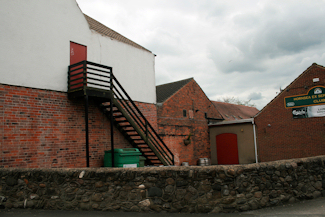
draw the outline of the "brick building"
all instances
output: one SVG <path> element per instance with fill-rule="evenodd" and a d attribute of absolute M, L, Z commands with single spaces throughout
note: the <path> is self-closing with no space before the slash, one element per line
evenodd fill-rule
<path fill-rule="evenodd" d="M 257 128 L 257 139 L 259 159 L 263 162 L 268 161 L 315 156 L 325 154 L 325 68 L 315 63 L 308 68 L 281 92 L 255 116 L 255 121 Z"/>
<path fill-rule="evenodd" d="M 155 62 L 155 55 L 150 51 L 82 13 L 75 0 L 58 1 L 54 0 L 43 1 L 32 0 L 22 1 L 18 4 L 14 1 L 8 1 L 2 2 L 0 10 L 0 20 L 7 20 L 0 27 L 2 34 L 0 38 L 0 59 L 1 63 L 0 82 L 0 167 L 86 167 L 86 157 L 91 167 L 103 166 L 104 151 L 111 149 L 111 135 L 113 135 L 115 148 L 137 147 L 142 148 L 143 154 L 152 153 L 152 146 L 147 146 L 149 136 L 155 136 L 154 130 L 157 129 L 155 82 L 154 66 Z M 136 121 L 130 121 L 131 115 L 123 110 L 132 107 L 135 112 L 141 111 L 144 116 L 138 115 L 137 126 L 133 126 Z M 155 151 L 154 156 L 147 157 L 152 164 L 156 158 Z M 109 106 L 112 101 L 114 106 L 111 114 Z M 119 93 L 112 92 L 112 88 L 118 88 Z M 123 88 L 130 97 L 129 99 L 121 89 Z M 113 122 L 108 120 L 113 113 Z M 85 61 L 80 64 L 71 66 L 80 61 Z M 114 87 L 110 84 L 114 80 Z M 130 99 L 134 100 L 132 106 Z"/>
<path fill-rule="evenodd" d="M 175 165 L 179 165 L 183 162 L 187 162 L 191 165 L 197 165 L 198 158 L 210 158 L 210 146 L 208 128 L 208 122 L 214 120 L 214 121 L 223 120 L 223 119 L 219 112 L 216 110 L 214 105 L 208 98 L 193 78 L 183 80 L 162 85 L 156 86 L 157 100 L 157 108 L 158 130 L 160 136 L 164 141 L 167 146 L 171 149 L 175 157 Z M 188 145 L 183 141 L 190 137 L 190 142 Z"/>

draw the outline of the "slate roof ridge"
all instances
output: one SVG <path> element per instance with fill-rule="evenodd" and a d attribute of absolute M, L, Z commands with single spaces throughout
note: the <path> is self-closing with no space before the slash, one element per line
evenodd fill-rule
<path fill-rule="evenodd" d="M 286 87 L 278 94 L 266 105 L 254 116 L 254 118 L 258 116 L 259 114 L 263 112 L 266 107 L 268 106 L 287 90 L 291 86 L 306 73 L 313 67 L 317 67 L 325 69 L 325 67 L 316 63 L 312 63 L 310 66 L 297 77 Z"/>
<path fill-rule="evenodd" d="M 89 28 L 95 31 L 100 34 L 111 38 L 119 41 L 123 43 L 128 44 L 132 46 L 146 51 L 152 53 L 151 51 L 136 43 L 125 37 L 117 32 L 113 30 L 101 23 L 85 14 L 84 15 L 89 25 Z"/>
<path fill-rule="evenodd" d="M 156 86 L 156 89 L 157 103 L 162 103 L 166 101 L 167 100 L 181 89 L 191 81 L 195 79 L 192 76 L 191 78 L 185 79 L 178 81 L 168 83 L 159 85 Z"/>

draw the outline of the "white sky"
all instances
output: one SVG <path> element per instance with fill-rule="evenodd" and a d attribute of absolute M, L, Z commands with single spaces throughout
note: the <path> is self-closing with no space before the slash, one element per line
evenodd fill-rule
<path fill-rule="evenodd" d="M 258 1 L 246 0 L 134 0 L 77 0 L 82 11 L 86 14 L 156 54 L 156 85 L 162 84 L 193 77 L 212 101 L 233 96 L 243 100 L 251 99 L 258 109 L 262 109 L 268 102 L 274 98 L 281 87 L 283 89 L 314 62 L 321 65 L 325 65 L 325 0 L 262 0 Z"/>

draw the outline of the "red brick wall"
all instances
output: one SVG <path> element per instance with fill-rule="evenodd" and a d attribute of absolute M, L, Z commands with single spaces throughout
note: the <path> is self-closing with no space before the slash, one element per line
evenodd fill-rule
<path fill-rule="evenodd" d="M 163 103 L 163 105 L 158 107 L 157 111 L 158 115 L 158 120 L 159 134 L 166 144 L 175 155 L 175 164 L 179 165 L 183 162 L 189 162 L 190 165 L 197 165 L 198 158 L 210 158 L 210 148 L 207 119 L 205 117 L 205 112 L 207 113 L 208 117 L 221 118 L 220 114 L 218 113 L 213 105 L 196 82 L 192 80 L 169 99 Z M 187 138 L 190 133 L 192 135 L 190 144 L 186 146 L 183 141 L 183 140 Z M 189 119 L 189 111 L 192 110 L 194 115 L 193 119 Z M 183 110 L 187 110 L 187 117 L 183 117 Z"/>
<path fill-rule="evenodd" d="M 321 155 L 325 155 L 325 117 L 318 117 L 298 119 L 294 119 L 292 113 L 292 109 L 285 109 L 284 104 L 284 97 L 305 94 L 314 86 L 321 85 L 325 86 L 325 68 L 314 64 L 309 68 L 288 87 L 276 98 L 265 107 L 255 119 L 255 121 L 257 128 L 257 138 L 259 158 L 261 162 L 285 159 L 297 158 Z M 313 83 L 312 79 L 317 77 L 321 79 L 318 83 Z M 269 123 L 271 127 L 267 127 Z"/>
<path fill-rule="evenodd" d="M 139 102 L 135 102 L 135 104 L 139 109 L 148 121 L 150 124 L 154 129 L 156 131 L 158 130 L 157 121 L 157 110 L 155 105 L 154 104 Z"/>
<path fill-rule="evenodd" d="M 0 85 L 0 118 L 1 122 L 0 129 L 0 167 L 28 167 L 32 168 L 43 167 L 47 168 L 54 167 L 86 167 L 85 136 L 84 105 L 82 100 L 69 100 L 66 93 L 37 89 L 4 85 Z M 99 167 L 103 165 L 104 151 L 110 149 L 110 123 L 90 98 L 89 122 L 90 167 Z M 115 148 L 126 148 L 131 146 L 118 130 L 114 126 L 114 134 Z M 156 114 L 155 105 L 142 103 L 138 103 L 147 114 L 149 113 L 146 109 L 154 109 L 151 113 Z M 155 124 L 154 118 L 151 117 L 152 124 Z"/>

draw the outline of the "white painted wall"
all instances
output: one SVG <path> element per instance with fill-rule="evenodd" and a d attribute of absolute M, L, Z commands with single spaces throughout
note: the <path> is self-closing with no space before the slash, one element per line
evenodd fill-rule
<path fill-rule="evenodd" d="M 123 87 L 133 99 L 143 102 L 156 103 L 155 76 L 154 70 L 155 59 L 154 54 L 144 50 L 136 48 L 108 37 L 104 37 L 94 31 L 92 31 L 90 47 L 88 45 L 88 60 L 94 62 L 105 65 L 112 66 L 114 74 Z"/>
<path fill-rule="evenodd" d="M 151 53 L 101 35 L 95 32 L 90 30 L 87 22 L 77 4 L 74 0 L 5 0 L 1 2 L 0 13 L 0 19 L 1 23 L 0 28 L 0 83 L 14 85 L 60 91 L 67 91 L 67 69 L 70 62 L 69 50 L 71 41 L 82 44 L 87 46 L 87 50 L 88 60 L 94 62 L 113 67 L 113 72 L 122 84 L 133 100 L 138 101 L 152 103 L 156 103 L 154 64 L 154 55 Z"/>

